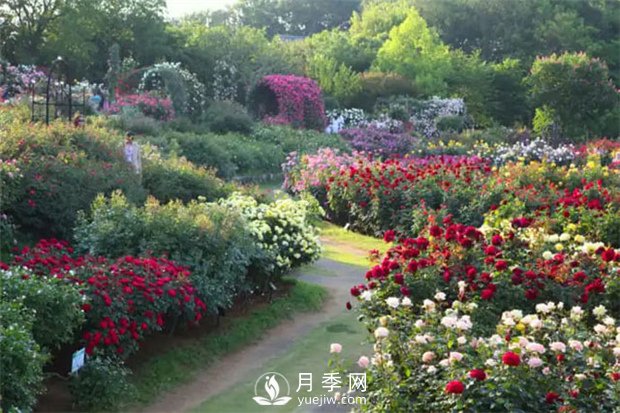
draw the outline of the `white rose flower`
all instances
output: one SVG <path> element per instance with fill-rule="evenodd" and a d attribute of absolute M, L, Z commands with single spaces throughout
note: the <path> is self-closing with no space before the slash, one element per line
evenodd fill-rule
<path fill-rule="evenodd" d="M 598 334 L 604 334 L 607 332 L 607 328 L 606 326 L 601 324 L 598 324 L 594 326 L 594 331 Z"/>
<path fill-rule="evenodd" d="M 404 297 L 401 302 L 401 305 L 407 307 L 408 307 L 412 306 L 412 302 L 410 298 L 408 297 Z"/>
<path fill-rule="evenodd" d="M 450 352 L 449 355 L 449 361 L 452 362 L 452 363 L 461 361 L 463 357 L 463 354 L 459 352 Z"/>
<path fill-rule="evenodd" d="M 435 303 L 432 301 L 428 299 L 426 299 L 423 301 L 423 305 L 424 309 L 428 312 L 430 312 L 434 311 L 435 307 Z"/>
<path fill-rule="evenodd" d="M 441 323 L 443 325 L 448 328 L 453 328 L 455 327 L 458 320 L 456 316 L 446 316 L 442 318 Z"/>
<path fill-rule="evenodd" d="M 393 308 L 397 308 L 399 306 L 400 302 L 400 300 L 396 297 L 390 297 L 385 300 L 388 306 L 389 306 Z"/>
<path fill-rule="evenodd" d="M 428 351 L 423 354 L 422 359 L 423 362 L 428 364 L 429 363 L 435 358 L 435 353 L 431 352 L 432 351 Z"/>
<path fill-rule="evenodd" d="M 549 344 L 550 349 L 557 352 L 565 352 L 566 348 L 566 345 L 562 342 L 553 342 Z"/>
<path fill-rule="evenodd" d="M 379 327 L 375 330 L 374 335 L 377 338 L 384 338 L 388 336 L 389 332 L 389 331 L 387 328 L 383 327 Z"/>
<path fill-rule="evenodd" d="M 446 298 L 446 294 L 442 292 L 437 292 L 434 297 L 436 301 L 444 301 Z"/>
<path fill-rule="evenodd" d="M 368 290 L 365 290 L 360 294 L 360 298 L 366 301 L 370 301 L 372 297 L 373 294 L 372 291 Z"/>
<path fill-rule="evenodd" d="M 575 350 L 580 352 L 582 351 L 584 347 L 583 345 L 580 341 L 576 340 L 569 340 L 568 343 L 571 348 Z"/>
<path fill-rule="evenodd" d="M 593 314 L 598 317 L 601 317 L 605 316 L 606 312 L 606 308 L 602 305 L 599 305 L 593 309 Z"/>
<path fill-rule="evenodd" d="M 531 352 L 535 352 L 541 354 L 545 353 L 546 349 L 545 349 L 544 345 L 537 343 L 533 342 L 526 344 L 526 349 Z"/>

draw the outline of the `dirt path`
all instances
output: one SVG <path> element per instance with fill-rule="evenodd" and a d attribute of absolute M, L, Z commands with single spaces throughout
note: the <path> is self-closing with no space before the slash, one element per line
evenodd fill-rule
<path fill-rule="evenodd" d="M 341 313 L 348 296 L 351 285 L 359 281 L 361 276 L 359 267 L 340 263 L 329 259 L 321 259 L 313 266 L 297 272 L 299 279 L 324 286 L 329 290 L 329 297 L 320 312 L 297 315 L 294 319 L 288 320 L 271 330 L 265 338 L 236 352 L 228 354 L 199 374 L 190 382 L 166 393 L 152 404 L 139 411 L 146 413 L 159 413 L 186 412 L 198 406 L 206 400 L 228 389 L 246 377 L 251 372 L 272 360 L 287 353 L 291 347 L 297 340 L 327 320 Z"/>

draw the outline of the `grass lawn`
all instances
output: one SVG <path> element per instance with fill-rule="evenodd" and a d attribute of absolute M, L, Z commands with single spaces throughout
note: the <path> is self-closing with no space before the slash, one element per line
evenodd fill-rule
<path fill-rule="evenodd" d="M 342 263 L 368 268 L 371 264 L 367 257 L 369 251 L 375 249 L 380 251 L 380 253 L 384 253 L 391 245 L 386 243 L 381 239 L 356 233 L 327 222 L 323 222 L 319 225 L 323 241 L 324 252 L 323 257 Z"/>
<path fill-rule="evenodd" d="M 284 319 L 291 318 L 295 313 L 319 310 L 327 295 L 325 288 L 287 278 L 285 282 L 293 284 L 287 295 L 276 298 L 270 305 L 259 307 L 246 316 L 231 320 L 224 329 L 217 329 L 214 333 L 199 337 L 195 341 L 178 346 L 145 362 L 135 372 L 133 379 L 137 392 L 135 400 L 140 403 L 147 403 L 151 401 L 162 392 L 182 383 L 191 381 L 195 373 L 204 369 L 219 357 L 226 353 L 234 351 L 260 338 L 271 328 L 276 326 Z"/>
<path fill-rule="evenodd" d="M 270 411 L 287 412 L 304 412 L 309 411 L 308 406 L 299 407 L 298 396 L 318 396 L 328 394 L 327 390 L 323 389 L 321 383 L 323 374 L 330 370 L 327 364 L 329 357 L 329 345 L 333 342 L 339 343 L 344 347 L 341 355 L 345 362 L 345 367 L 352 367 L 361 354 L 370 355 L 371 345 L 364 342 L 367 337 L 361 324 L 356 319 L 356 313 L 344 310 L 341 314 L 313 330 L 299 340 L 288 353 L 273 360 L 268 360 L 260 371 L 256 371 L 234 387 L 208 400 L 193 411 L 197 413 L 254 413 Z M 266 407 L 260 406 L 253 401 L 255 381 L 263 374 L 270 371 L 277 372 L 285 376 L 289 382 L 293 399 L 284 406 L 272 406 Z M 312 373 L 313 391 L 308 393 L 303 390 L 296 394 L 299 373 Z M 342 376 L 343 390 L 347 390 L 348 382 L 347 376 Z"/>

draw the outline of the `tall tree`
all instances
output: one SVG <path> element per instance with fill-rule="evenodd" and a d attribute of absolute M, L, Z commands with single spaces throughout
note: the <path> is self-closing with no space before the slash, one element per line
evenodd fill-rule
<path fill-rule="evenodd" d="M 0 15 L 3 36 L 0 40 L 3 44 L 2 49 L 8 58 L 25 63 L 34 63 L 44 43 L 49 28 L 60 15 L 64 5 L 64 0 L 1 0 L 0 5 Z"/>
<path fill-rule="evenodd" d="M 231 8 L 235 21 L 240 25 L 246 25 L 261 29 L 265 29 L 268 37 L 280 34 L 307 36 L 325 30 L 347 24 L 353 11 L 359 8 L 360 0 L 315 0 L 311 1 L 303 0 L 241 0 Z"/>
<path fill-rule="evenodd" d="M 395 72 L 412 80 L 418 90 L 427 95 L 440 94 L 446 94 L 446 79 L 451 70 L 451 61 L 450 52 L 447 46 L 443 44 L 434 30 L 428 27 L 426 23 L 413 7 L 408 13 L 406 18 L 402 23 L 391 30 L 388 39 L 378 52 L 374 66 L 378 69 L 385 72 Z"/>

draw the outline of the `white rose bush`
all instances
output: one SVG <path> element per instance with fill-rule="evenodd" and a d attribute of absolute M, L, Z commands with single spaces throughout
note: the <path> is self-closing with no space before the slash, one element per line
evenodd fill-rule
<path fill-rule="evenodd" d="M 260 204 L 253 197 L 235 193 L 228 198 L 221 200 L 219 203 L 238 212 L 246 219 L 249 230 L 255 239 L 256 244 L 264 252 L 266 260 L 272 263 L 270 267 L 274 275 L 279 276 L 300 265 L 313 262 L 320 257 L 321 249 L 317 228 L 312 225 L 313 206 L 306 200 L 293 200 L 289 198 L 278 199 L 273 202 Z"/>

